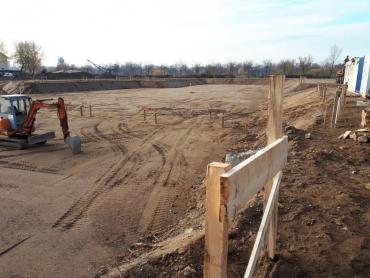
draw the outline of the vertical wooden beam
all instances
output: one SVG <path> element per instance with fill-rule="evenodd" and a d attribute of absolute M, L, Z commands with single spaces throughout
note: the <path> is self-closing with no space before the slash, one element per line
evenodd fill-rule
<path fill-rule="evenodd" d="M 157 113 L 155 110 L 154 115 L 154 119 L 156 126 L 157 124 Z"/>
<path fill-rule="evenodd" d="M 205 244 L 204 267 L 204 273 L 203 277 L 208 278 L 225 278 L 227 275 L 227 264 L 228 242 L 228 221 L 225 207 L 221 205 L 221 192 L 220 175 L 226 172 L 229 167 L 229 164 L 214 162 L 208 165 L 207 172 L 206 203 L 205 226 Z"/>
<path fill-rule="evenodd" d="M 348 104 L 347 103 L 347 89 L 348 87 L 346 83 L 345 85 L 343 85 L 344 100 L 344 105 Z"/>
<path fill-rule="evenodd" d="M 325 85 L 322 90 L 323 90 L 322 95 L 323 93 L 322 103 L 323 109 L 324 121 L 324 125 L 326 124 L 327 114 L 327 106 L 328 108 L 327 99 L 326 93 L 327 91 L 327 86 Z"/>
<path fill-rule="evenodd" d="M 336 94 L 340 95 L 339 96 L 338 99 L 337 110 L 336 108 L 335 122 L 334 126 L 336 127 L 337 121 L 338 121 L 339 115 L 341 112 L 342 104 L 341 106 L 342 102 L 341 90 L 337 90 Z"/>
<path fill-rule="evenodd" d="M 346 87 L 347 86 L 343 85 L 342 84 L 341 89 L 342 104 L 342 108 L 344 108 L 346 103 Z"/>
<path fill-rule="evenodd" d="M 144 108 L 143 113 L 144 123 L 146 123 L 146 111 Z"/>
<path fill-rule="evenodd" d="M 332 114 L 331 125 L 331 126 L 333 129 L 336 125 L 337 118 L 338 102 L 339 104 L 340 91 L 337 91 L 334 99 Z"/>
<path fill-rule="evenodd" d="M 91 118 L 92 116 L 92 106 L 90 103 L 89 108 L 89 114 Z"/>
<path fill-rule="evenodd" d="M 284 87 L 285 75 L 276 75 L 274 76 L 270 76 L 269 82 L 268 107 L 268 119 L 266 135 L 267 137 L 267 145 L 272 143 L 283 136 L 282 125 L 282 113 L 284 93 Z M 266 240 L 267 246 L 266 250 L 269 257 L 273 259 L 275 255 L 276 240 L 277 234 L 277 214 L 278 204 L 277 200 L 276 200 L 270 221 L 269 222 L 269 227 Z M 273 184 L 273 180 L 270 180 L 264 187 L 264 210 L 266 207 L 267 203 L 271 190 Z"/>
<path fill-rule="evenodd" d="M 285 77 L 284 75 L 277 75 L 273 76 L 270 76 L 269 90 L 268 99 L 268 118 L 266 136 L 267 134 L 267 145 L 272 143 L 283 136 L 282 127 L 282 117 L 283 97 L 284 99 L 283 93 Z"/>
<path fill-rule="evenodd" d="M 273 184 L 272 188 L 267 204 L 266 209 L 264 212 L 262 219 L 256 238 L 252 251 L 248 264 L 244 277 L 245 278 L 252 278 L 254 273 L 255 268 L 259 257 L 262 246 L 263 238 L 265 234 L 268 227 L 268 223 L 271 219 L 274 207 L 274 205 L 277 201 L 279 193 L 280 182 L 282 175 L 282 170 L 273 178 Z"/>
<path fill-rule="evenodd" d="M 225 115 L 226 114 L 222 113 L 221 124 L 223 129 L 225 126 L 225 120 L 224 119 Z"/>
<path fill-rule="evenodd" d="M 83 107 L 84 106 L 80 105 L 80 112 L 81 118 L 83 115 Z"/>

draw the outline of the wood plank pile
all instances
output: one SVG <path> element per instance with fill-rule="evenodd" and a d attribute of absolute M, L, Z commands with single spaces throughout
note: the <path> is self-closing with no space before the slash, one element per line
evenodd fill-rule
<path fill-rule="evenodd" d="M 362 117 L 361 126 L 365 128 L 370 128 L 370 107 L 368 107 L 363 110 L 362 111 Z"/>
<path fill-rule="evenodd" d="M 360 129 L 353 131 L 349 130 L 344 133 L 337 138 L 339 139 L 346 139 L 350 138 L 360 143 L 366 143 L 370 142 L 370 129 L 368 128 L 362 128 L 364 129 Z"/>

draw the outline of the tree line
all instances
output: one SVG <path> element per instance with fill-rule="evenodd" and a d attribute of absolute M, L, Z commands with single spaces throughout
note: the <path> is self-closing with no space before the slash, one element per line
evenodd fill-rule
<path fill-rule="evenodd" d="M 277 73 L 289 76 L 295 76 L 302 75 L 316 77 L 334 77 L 337 69 L 340 65 L 339 60 L 342 51 L 339 47 L 335 45 L 330 48 L 328 57 L 321 63 L 315 62 L 311 55 L 300 57 L 296 59 L 284 59 L 276 63 L 269 59 L 266 59 L 259 63 L 250 60 L 246 60 L 242 62 L 216 63 L 206 65 L 196 64 L 190 66 L 183 63 L 179 63 L 171 65 L 159 65 L 128 62 L 124 64 L 118 64 L 96 65 L 92 63 L 81 66 L 77 66 L 72 64 L 68 64 L 63 57 L 58 57 L 56 66 L 46 67 L 42 67 L 42 48 L 33 41 L 23 41 L 16 43 L 13 55 L 7 55 L 4 45 L 0 40 L 0 52 L 12 58 L 19 67 L 22 72 L 34 76 L 40 72 L 76 70 L 85 72 L 96 75 L 100 74 L 133 77 L 144 77 L 148 76 L 167 77 L 259 77 Z"/>

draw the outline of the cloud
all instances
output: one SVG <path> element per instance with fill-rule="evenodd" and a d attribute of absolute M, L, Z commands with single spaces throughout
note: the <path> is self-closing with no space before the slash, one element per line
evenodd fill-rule
<path fill-rule="evenodd" d="M 289 0 L 280 1 L 220 0 L 190 0 L 186 1 L 160 0 L 155 1 L 145 0 L 128 1 L 110 0 L 101 1 L 97 0 L 83 1 L 73 0 L 65 0 L 56 5 L 52 1 L 42 0 L 27 1 L 20 0 L 3 2 L 1 7 L 7 12 L 2 14 L 2 22 L 11 22 L 7 28 L 2 28 L 0 35 L 11 51 L 14 41 L 33 40 L 43 47 L 45 55 L 45 65 L 55 65 L 58 56 L 63 56 L 67 62 L 81 65 L 86 63 L 86 58 L 101 63 L 128 62 L 126 61 L 161 63 L 167 64 L 182 61 L 186 63 L 206 63 L 214 61 L 224 62 L 248 60 L 261 61 L 267 58 L 277 60 L 311 54 L 319 62 L 327 56 L 331 45 L 336 44 L 348 55 L 363 55 L 370 40 L 365 34 L 369 32 L 370 22 L 370 2 L 361 0 L 355 2 L 326 0 L 299 1 Z M 16 13 L 18 20 L 13 20 Z"/>

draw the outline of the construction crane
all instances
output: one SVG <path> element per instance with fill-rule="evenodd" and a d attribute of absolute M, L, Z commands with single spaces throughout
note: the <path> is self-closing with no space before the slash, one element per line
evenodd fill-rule
<path fill-rule="evenodd" d="M 87 61 L 99 70 L 112 75 L 117 75 L 118 71 L 118 69 L 116 68 L 109 68 L 99 65 L 88 59 L 87 60 Z"/>
<path fill-rule="evenodd" d="M 71 136 L 69 130 L 67 115 L 63 98 L 58 98 L 57 102 L 50 102 L 50 99 L 32 101 L 31 97 L 23 95 L 0 95 L 0 146 L 15 147 L 21 149 L 23 149 L 33 145 L 46 143 L 46 141 L 55 138 L 55 132 L 48 132 L 41 134 L 35 134 L 35 125 L 36 115 L 40 108 L 49 109 L 56 109 L 65 142 L 68 144 L 74 154 L 80 152 L 81 148 L 81 139 L 77 136 Z"/>

